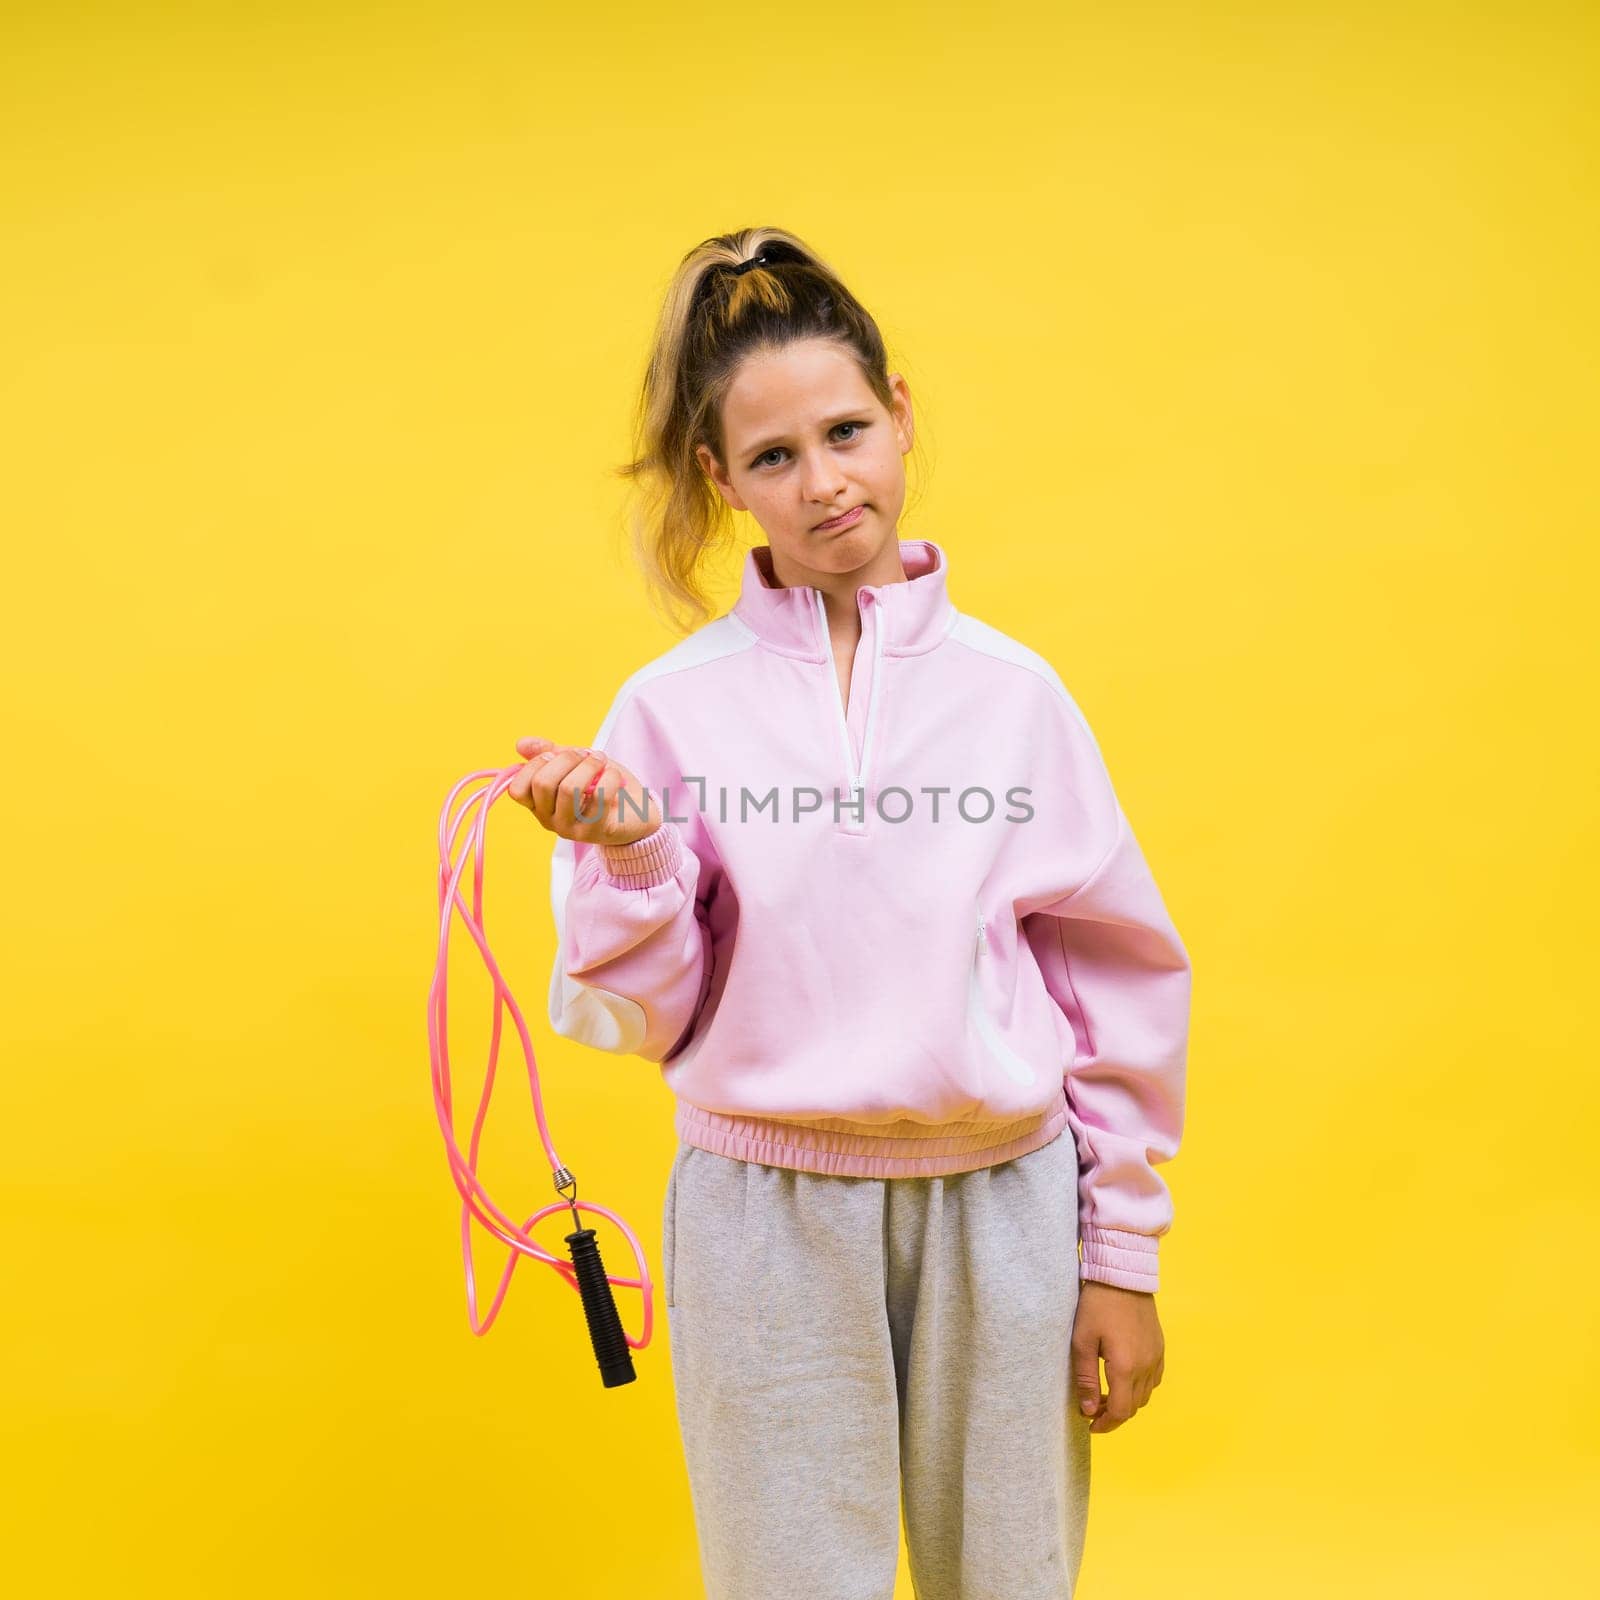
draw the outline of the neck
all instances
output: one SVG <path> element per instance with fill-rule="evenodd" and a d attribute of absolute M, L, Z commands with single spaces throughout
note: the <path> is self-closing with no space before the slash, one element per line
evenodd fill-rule
<path fill-rule="evenodd" d="M 845 572 L 824 571 L 789 561 L 770 545 L 773 576 L 782 587 L 808 586 L 821 591 L 830 633 L 835 638 L 860 636 L 860 618 L 857 599 L 858 588 L 908 581 L 899 552 L 898 537 L 890 540 L 860 566 Z"/>

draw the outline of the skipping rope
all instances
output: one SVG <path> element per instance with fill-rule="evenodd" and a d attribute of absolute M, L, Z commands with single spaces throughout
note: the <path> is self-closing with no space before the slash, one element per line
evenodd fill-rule
<path fill-rule="evenodd" d="M 636 1381 L 631 1351 L 649 1345 L 653 1323 L 653 1288 L 639 1239 L 617 1214 L 600 1204 L 577 1201 L 577 1179 L 556 1153 L 547 1125 L 534 1052 L 526 1023 L 491 951 L 484 927 L 483 892 L 486 826 L 489 810 L 524 766 L 520 762 L 503 770 L 470 772 L 452 787 L 440 813 L 438 897 L 440 919 L 435 969 L 428 995 L 428 1030 L 434 1102 L 452 1179 L 462 1201 L 460 1222 L 469 1325 L 480 1338 L 495 1322 L 518 1260 L 525 1255 L 551 1266 L 580 1296 L 603 1385 L 608 1388 Z M 477 1176 L 479 1144 L 495 1080 L 503 1014 L 508 1012 L 520 1038 L 528 1071 L 536 1121 L 560 1200 L 541 1208 L 519 1225 L 496 1207 Z M 455 1137 L 447 1032 L 447 969 L 453 912 L 458 912 L 490 975 L 494 988 L 494 1016 L 485 1081 L 465 1155 Z M 473 1218 L 512 1251 L 487 1315 L 478 1321 L 471 1224 Z M 639 1271 L 637 1279 L 607 1277 L 593 1228 L 583 1226 L 579 1209 L 607 1218 L 619 1227 L 632 1248 Z M 564 1205 L 571 1209 L 573 1230 L 564 1236 L 571 1261 L 545 1251 L 530 1235 L 535 1224 Z M 623 1329 L 612 1292 L 612 1283 L 642 1291 L 643 1333 L 635 1340 Z M 460 884 L 470 851 L 473 864 L 471 908 L 461 900 Z M 599 773 L 583 795 L 587 803 Z"/>

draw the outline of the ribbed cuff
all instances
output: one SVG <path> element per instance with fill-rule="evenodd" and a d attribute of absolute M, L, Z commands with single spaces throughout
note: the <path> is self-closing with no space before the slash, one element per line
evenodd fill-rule
<path fill-rule="evenodd" d="M 1081 1228 L 1082 1250 L 1079 1278 L 1154 1294 L 1158 1286 L 1158 1259 L 1159 1237 L 1123 1230 L 1092 1226 Z"/>
<path fill-rule="evenodd" d="M 645 888 L 668 882 L 676 875 L 683 858 L 683 847 L 678 829 L 670 822 L 663 820 L 654 832 L 642 839 L 625 846 L 600 845 L 601 876 L 622 887 Z"/>

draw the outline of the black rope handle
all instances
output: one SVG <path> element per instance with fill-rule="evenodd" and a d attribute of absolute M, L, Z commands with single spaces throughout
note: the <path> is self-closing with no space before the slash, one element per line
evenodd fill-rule
<path fill-rule="evenodd" d="M 636 1371 L 600 1252 L 595 1229 L 580 1227 L 565 1237 L 573 1263 L 593 1349 L 606 1389 L 636 1381 Z M 555 1188 L 566 1197 L 576 1223 L 579 1219 L 576 1203 L 577 1181 L 569 1170 L 563 1167 L 554 1174 Z"/>

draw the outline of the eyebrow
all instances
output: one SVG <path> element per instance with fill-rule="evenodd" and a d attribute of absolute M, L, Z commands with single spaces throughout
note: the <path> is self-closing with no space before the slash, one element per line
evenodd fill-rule
<path fill-rule="evenodd" d="M 749 457 L 762 454 L 776 445 L 784 443 L 787 436 L 779 435 L 746 447 L 741 452 L 741 457 Z M 824 419 L 822 425 L 829 430 L 843 421 L 858 419 L 861 415 L 861 407 L 854 407 Z"/>

